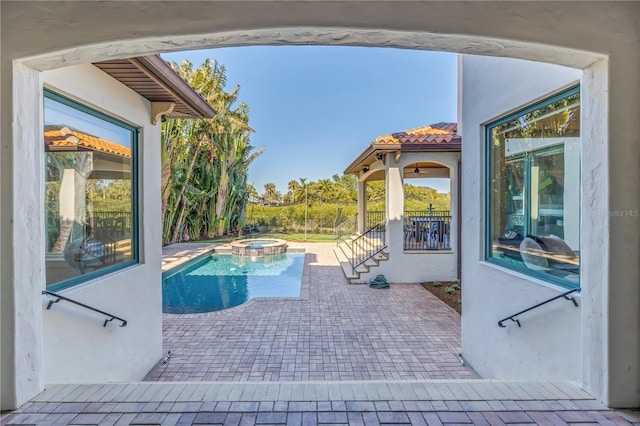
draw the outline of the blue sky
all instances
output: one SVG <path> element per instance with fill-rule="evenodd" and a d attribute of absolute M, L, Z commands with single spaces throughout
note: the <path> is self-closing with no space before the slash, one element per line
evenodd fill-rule
<path fill-rule="evenodd" d="M 437 122 L 455 122 L 457 118 L 457 59 L 456 54 L 383 48 L 320 46 L 257 46 L 253 47 L 224 48 L 163 54 L 165 60 L 178 62 L 187 59 L 197 66 L 209 57 L 226 66 L 227 91 L 240 84 L 239 100 L 250 106 L 250 124 L 256 131 L 251 137 L 251 144 L 266 149 L 249 167 L 249 180 L 261 194 L 266 183 L 273 182 L 282 193 L 286 193 L 288 181 L 306 177 L 309 181 L 327 178 L 343 172 L 346 167 L 377 136 Z M 448 181 L 435 179 L 422 183 L 448 193 Z"/>

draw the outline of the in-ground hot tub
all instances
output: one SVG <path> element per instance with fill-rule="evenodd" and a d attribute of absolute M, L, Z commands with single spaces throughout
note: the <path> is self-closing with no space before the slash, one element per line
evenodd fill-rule
<path fill-rule="evenodd" d="M 260 239 L 247 239 L 235 241 L 231 243 L 232 254 L 238 256 L 257 256 L 274 255 L 286 253 L 287 249 L 287 244 L 285 240 L 264 238 Z"/>

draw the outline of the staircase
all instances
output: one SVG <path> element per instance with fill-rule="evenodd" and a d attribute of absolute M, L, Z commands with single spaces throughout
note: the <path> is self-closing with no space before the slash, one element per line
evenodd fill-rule
<path fill-rule="evenodd" d="M 354 269 L 353 266 L 353 260 L 357 257 L 356 252 L 361 253 L 375 253 L 380 245 L 380 241 L 375 238 L 364 237 L 358 233 L 353 235 L 348 239 L 339 243 L 334 249 L 334 253 L 342 269 L 347 280 L 350 284 L 363 283 L 368 283 L 370 278 L 375 276 L 375 269 L 382 261 L 386 261 L 389 257 L 389 253 L 383 249 L 361 264 Z"/>

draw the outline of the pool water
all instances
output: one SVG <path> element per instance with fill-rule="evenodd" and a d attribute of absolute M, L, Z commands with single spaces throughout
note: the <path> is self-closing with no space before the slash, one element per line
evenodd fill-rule
<path fill-rule="evenodd" d="M 201 313 L 221 310 L 239 305 L 253 298 L 260 297 L 299 297 L 304 263 L 304 253 L 288 253 L 279 255 L 255 257 L 241 257 L 230 255 L 214 254 L 196 262 L 177 267 L 163 274 L 163 313 L 180 314 Z"/>

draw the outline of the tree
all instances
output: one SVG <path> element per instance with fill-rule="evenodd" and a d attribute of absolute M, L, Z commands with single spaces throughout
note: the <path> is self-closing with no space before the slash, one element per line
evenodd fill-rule
<path fill-rule="evenodd" d="M 273 203 L 277 203 L 280 201 L 281 197 L 280 193 L 276 190 L 276 185 L 273 183 L 268 183 L 264 185 L 264 187 L 265 191 L 263 196 L 265 201 L 266 202 Z"/>
<path fill-rule="evenodd" d="M 322 203 L 323 199 L 332 199 L 333 191 L 333 186 L 332 182 L 328 179 L 322 179 L 318 181 L 318 192 L 320 200 L 320 225 L 322 228 L 323 220 L 323 216 Z"/>
<path fill-rule="evenodd" d="M 290 197 L 291 203 L 295 202 L 294 201 L 294 198 L 296 194 L 299 190 L 300 188 L 300 184 L 295 180 L 291 180 L 288 184 L 288 189 Z"/>
<path fill-rule="evenodd" d="M 247 184 L 246 187 L 249 194 L 249 201 L 255 201 L 259 199 L 260 197 L 260 195 L 256 189 L 252 184 Z"/>
<path fill-rule="evenodd" d="M 300 202 L 306 199 L 307 183 L 306 184 L 307 178 L 299 178 L 299 184 L 297 192 L 295 197 L 296 201 Z"/>
<path fill-rule="evenodd" d="M 195 70 L 189 61 L 171 64 L 178 74 L 200 93 L 217 112 L 213 119 L 194 120 L 178 119 L 168 120 L 162 125 L 163 149 L 162 179 L 163 243 L 173 243 L 184 239 L 223 234 L 240 226 L 244 216 L 249 193 L 246 180 L 249 165 L 263 150 L 254 151 L 249 142 L 249 135 L 253 131 L 249 126 L 249 107 L 241 102 L 235 107 L 240 86 L 236 87 L 229 92 L 225 91 L 226 80 L 225 67 L 207 60 Z"/>

